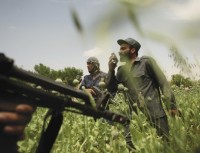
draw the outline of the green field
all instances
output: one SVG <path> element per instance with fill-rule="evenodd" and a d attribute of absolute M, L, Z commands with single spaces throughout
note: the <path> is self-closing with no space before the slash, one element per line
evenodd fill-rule
<path fill-rule="evenodd" d="M 157 135 L 155 129 L 150 126 L 143 114 L 133 114 L 131 124 L 131 132 L 135 146 L 136 146 L 138 153 L 198 153 L 198 149 L 200 140 L 200 103 L 200 85 L 197 84 L 190 88 L 178 87 L 172 86 L 176 97 L 178 107 L 182 114 L 182 117 L 169 117 L 170 131 L 170 144 L 163 142 Z M 108 124 L 105 120 L 101 119 L 95 122 L 93 118 L 68 112 L 64 112 L 64 121 L 58 136 L 52 150 L 52 153 L 124 153 L 129 152 L 126 146 L 126 143 L 123 134 L 123 126 L 117 123 L 116 122 L 113 126 Z M 20 153 L 34 153 L 37 147 L 43 124 L 43 122 L 47 109 L 38 108 L 26 130 L 25 140 L 20 142 L 19 141 Z M 115 112 L 126 113 L 127 111 L 127 106 L 122 95 L 118 94 L 115 98 L 114 103 L 110 105 L 110 109 Z"/>

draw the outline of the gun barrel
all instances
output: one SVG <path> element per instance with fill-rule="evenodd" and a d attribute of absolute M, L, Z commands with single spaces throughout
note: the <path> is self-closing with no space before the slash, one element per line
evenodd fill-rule
<path fill-rule="evenodd" d="M 16 103 L 25 103 L 33 105 L 40 107 L 48 108 L 61 111 L 65 110 L 65 108 L 72 108 L 78 110 L 82 114 L 96 118 L 101 118 L 101 117 L 118 122 L 123 124 L 129 122 L 128 118 L 120 114 L 115 113 L 108 111 L 102 111 L 94 108 L 90 106 L 72 101 L 70 97 L 59 96 L 49 92 L 41 90 L 42 89 L 37 89 L 25 84 L 21 84 L 16 81 L 0 75 L 0 85 L 1 83 L 0 90 L 0 102 L 2 103 L 8 101 L 12 101 Z M 4 105 L 1 105 L 0 110 L 8 110 L 12 108 L 13 107 L 9 105 L 11 104 L 4 103 Z"/>
<path fill-rule="evenodd" d="M 43 87 L 47 89 L 57 91 L 64 94 L 69 95 L 74 97 L 79 98 L 83 100 L 88 104 L 90 103 L 90 100 L 88 95 L 82 91 L 80 90 L 75 89 L 72 87 L 68 85 L 64 85 L 56 82 L 55 81 L 45 77 L 41 76 L 38 75 L 30 72 L 28 72 L 22 69 L 16 68 L 18 67 L 13 67 L 11 75 L 15 77 L 29 82 L 32 83 L 34 83 Z"/>
<path fill-rule="evenodd" d="M 8 77 L 14 77 L 14 78 L 29 82 L 43 87 L 47 89 L 57 91 L 64 94 L 70 95 L 77 98 L 83 99 L 86 103 L 90 105 L 90 100 L 88 95 L 82 91 L 81 90 L 77 90 L 72 87 L 68 85 L 63 85 L 54 81 L 54 80 L 48 78 L 37 74 L 32 73 L 16 67 L 15 65 L 14 67 L 14 61 L 11 59 L 7 57 L 2 53 L 0 53 L 0 75 L 4 75 Z"/>

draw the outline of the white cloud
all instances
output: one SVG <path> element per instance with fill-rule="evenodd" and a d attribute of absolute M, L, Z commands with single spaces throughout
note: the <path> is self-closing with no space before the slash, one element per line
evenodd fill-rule
<path fill-rule="evenodd" d="M 12 30 L 15 30 L 16 28 L 16 26 L 12 26 L 14 25 L 7 27 Z"/>
<path fill-rule="evenodd" d="M 103 50 L 97 47 L 95 48 L 94 48 L 90 50 L 84 51 L 84 55 L 89 57 L 90 56 L 96 56 L 100 55 L 103 51 Z"/>
<path fill-rule="evenodd" d="M 200 18 L 200 12 L 199 14 L 200 6 L 200 1 L 198 0 L 189 0 L 184 3 L 171 3 L 170 6 L 170 11 L 172 11 L 173 15 L 172 19 L 188 20 L 199 20 Z"/>

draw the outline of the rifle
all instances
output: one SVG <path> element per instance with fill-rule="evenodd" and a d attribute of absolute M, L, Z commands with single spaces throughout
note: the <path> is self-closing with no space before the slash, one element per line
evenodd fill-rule
<path fill-rule="evenodd" d="M 103 110 L 108 108 L 109 100 L 111 96 L 111 94 L 106 90 L 102 90 L 95 86 L 92 86 L 91 89 L 93 89 L 96 94 L 96 108 L 99 109 L 103 109 Z"/>
<path fill-rule="evenodd" d="M 97 107 L 92 107 L 89 96 L 87 94 L 80 90 L 75 89 L 68 85 L 64 85 L 56 82 L 50 79 L 31 72 L 26 71 L 14 65 L 14 60 L 7 57 L 2 53 L 0 53 L 0 102 L 7 101 L 11 101 L 16 104 L 24 103 L 37 106 L 35 107 L 42 107 L 47 108 L 52 110 L 51 113 L 52 117 L 46 130 L 44 130 L 40 140 L 38 148 L 36 152 L 41 153 L 41 152 L 46 153 L 50 152 L 50 151 L 59 131 L 60 127 L 62 124 L 62 111 L 70 111 L 79 114 L 85 115 L 90 117 L 94 117 L 96 119 L 102 118 L 123 124 L 130 123 L 129 119 L 123 115 L 113 112 L 106 110 L 102 110 L 95 108 Z M 74 97 L 83 100 L 85 103 L 76 102 L 71 99 Z M 9 111 L 10 106 L 3 103 L 4 107 L 0 109 Z M 40 86 L 44 89 L 37 89 L 32 86 Z M 51 92 L 49 92 L 53 90 L 60 94 L 54 94 Z M 102 97 L 102 100 L 106 101 L 107 97 Z M 53 128 L 54 132 L 51 132 Z"/>

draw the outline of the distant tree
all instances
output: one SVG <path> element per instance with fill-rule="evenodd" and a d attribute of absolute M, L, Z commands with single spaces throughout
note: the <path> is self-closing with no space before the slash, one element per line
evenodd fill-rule
<path fill-rule="evenodd" d="M 54 70 L 40 63 L 39 65 L 35 65 L 34 68 L 35 72 L 38 74 L 52 79 L 55 80 L 58 78 L 59 78 L 65 83 L 71 85 L 73 85 L 73 80 L 78 76 L 83 76 L 83 70 L 75 68 L 76 67 L 68 67 L 63 69 L 65 70 Z"/>
<path fill-rule="evenodd" d="M 40 63 L 39 65 L 35 65 L 34 68 L 34 69 L 36 72 L 37 73 L 43 76 L 49 77 L 50 73 L 51 73 L 51 69 L 48 67 Z"/>
<path fill-rule="evenodd" d="M 182 84 L 186 87 L 190 87 L 193 86 L 193 81 L 189 78 L 188 77 L 184 79 L 184 83 Z"/>
<path fill-rule="evenodd" d="M 172 75 L 172 77 L 171 84 L 175 85 L 179 87 L 182 85 L 182 86 L 187 87 L 191 87 L 193 84 L 192 80 L 190 78 L 186 78 L 183 76 L 179 74 L 174 74 L 176 75 Z"/>
<path fill-rule="evenodd" d="M 66 80 L 69 85 L 73 85 L 73 81 L 76 77 L 77 79 L 77 76 L 83 76 L 83 70 L 75 68 L 76 67 L 66 67 L 68 68 L 64 68 L 64 69 L 61 73 L 60 71 L 61 74 L 60 75 L 61 79 Z"/>

